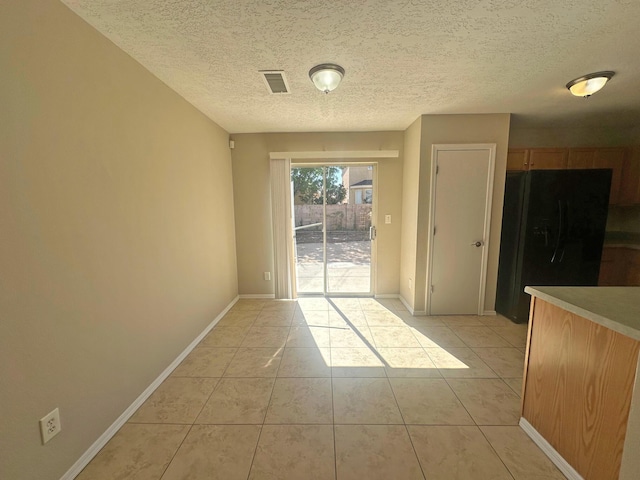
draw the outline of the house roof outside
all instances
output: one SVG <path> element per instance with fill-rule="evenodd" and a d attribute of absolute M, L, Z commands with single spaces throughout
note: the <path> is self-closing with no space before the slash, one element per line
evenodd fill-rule
<path fill-rule="evenodd" d="M 373 185 L 373 181 L 371 180 L 365 180 L 367 179 L 360 181 L 350 185 L 350 188 L 354 188 L 354 187 L 358 188 L 359 187 L 361 188 L 366 187 L 370 187 Z"/>
<path fill-rule="evenodd" d="M 633 0 L 538 0 L 418 1 L 316 2 L 288 0 L 261 2 L 250 0 L 132 0 L 127 2 L 108 0 L 61 0 L 150 71 L 230 133 L 405 130 L 421 114 L 513 113 L 512 123 L 521 127 L 630 127 L 640 124 L 640 32 L 637 27 L 640 16 L 640 2 Z M 571 96 L 564 84 L 577 77 L 600 70 L 612 70 L 617 73 L 603 90 L 587 100 Z M 316 89 L 307 75 L 312 66 L 327 62 L 338 63 L 347 70 L 341 85 L 328 96 Z M 285 95 L 269 95 L 259 70 L 284 70 L 292 93 Z"/>

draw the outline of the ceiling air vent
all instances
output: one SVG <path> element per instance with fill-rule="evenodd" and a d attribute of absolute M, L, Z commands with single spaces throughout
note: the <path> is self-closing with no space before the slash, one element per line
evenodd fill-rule
<path fill-rule="evenodd" d="M 260 73 L 263 78 L 268 89 L 270 94 L 290 94 L 289 86 L 287 80 L 283 71 L 269 70 L 271 71 L 260 71 Z"/>

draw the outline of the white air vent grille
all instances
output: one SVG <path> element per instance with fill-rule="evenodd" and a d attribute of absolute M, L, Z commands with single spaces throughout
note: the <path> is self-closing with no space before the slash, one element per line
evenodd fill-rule
<path fill-rule="evenodd" d="M 290 92 L 289 86 L 287 80 L 285 76 L 284 71 L 259 71 L 267 87 L 270 94 L 289 94 Z"/>

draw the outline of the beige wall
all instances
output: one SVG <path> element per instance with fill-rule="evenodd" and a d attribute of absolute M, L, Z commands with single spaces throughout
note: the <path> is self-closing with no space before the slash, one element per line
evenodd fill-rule
<path fill-rule="evenodd" d="M 377 159 L 378 170 L 377 275 L 376 294 L 397 294 L 399 278 L 402 171 L 403 132 L 382 132 L 346 133 L 309 133 L 247 134 L 233 135 L 235 146 L 232 155 L 238 262 L 238 284 L 240 294 L 273 294 L 273 282 L 263 280 L 263 271 L 273 272 L 273 243 L 271 225 L 269 169 L 269 152 L 298 151 L 396 150 L 400 150 L 400 158 L 388 159 Z M 392 215 L 392 224 L 384 225 L 384 215 Z"/>
<path fill-rule="evenodd" d="M 0 309 L 0 479 L 57 480 L 237 294 L 237 284 L 230 155 L 227 146 L 227 134 L 56 0 L 22 0 L 2 3 L 0 14 Z M 40 445 L 38 420 L 54 408 L 60 407 L 63 431 L 45 446 Z"/>
<path fill-rule="evenodd" d="M 415 260 L 416 270 L 415 276 L 414 309 L 418 311 L 426 311 L 426 282 L 428 245 L 430 238 L 428 228 L 430 193 L 431 151 L 433 144 L 480 143 L 495 143 L 497 147 L 492 205 L 492 214 L 488 247 L 488 261 L 485 300 L 485 310 L 489 311 L 494 310 L 496 289 L 505 176 L 506 172 L 506 157 L 508 145 L 510 114 L 485 114 L 483 115 L 423 115 L 421 120 L 420 159 L 417 218 L 417 234 Z M 404 224 L 403 229 L 408 232 L 414 227 Z M 407 280 L 403 277 L 401 283 Z M 409 197 L 416 197 L 412 193 Z M 408 174 L 407 168 L 404 176 Z"/>
<path fill-rule="evenodd" d="M 420 184 L 419 180 L 421 156 L 421 131 L 422 117 L 419 117 L 404 133 L 404 155 L 402 197 L 402 218 L 400 288 L 400 295 L 409 305 L 413 309 L 415 309 L 415 291 L 414 284 L 416 277 L 416 264 L 418 221 L 418 199 Z"/>

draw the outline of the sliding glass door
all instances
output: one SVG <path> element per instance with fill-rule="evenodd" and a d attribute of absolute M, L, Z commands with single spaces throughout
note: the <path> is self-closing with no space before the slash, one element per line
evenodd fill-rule
<path fill-rule="evenodd" d="M 375 228 L 373 220 L 374 194 L 374 165 L 325 165 L 321 166 L 291 166 L 293 210 L 293 229 L 295 252 L 297 292 L 301 295 L 308 294 L 372 294 L 372 243 L 375 238 Z"/>

